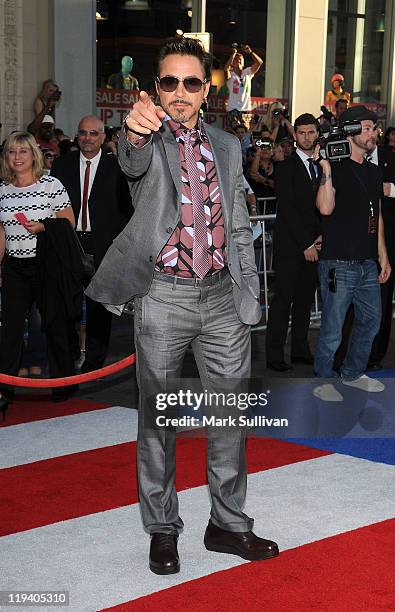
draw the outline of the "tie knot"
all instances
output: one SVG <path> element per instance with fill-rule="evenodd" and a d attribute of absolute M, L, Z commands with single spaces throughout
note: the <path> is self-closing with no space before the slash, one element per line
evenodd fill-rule
<path fill-rule="evenodd" d="M 309 164 L 314 163 L 314 161 L 312 157 L 309 157 L 308 160 Z"/>
<path fill-rule="evenodd" d="M 193 129 L 189 130 L 185 130 L 183 133 L 184 138 L 184 142 L 187 144 L 194 144 L 197 138 L 197 131 L 196 129 Z"/>
<path fill-rule="evenodd" d="M 87 160 L 86 162 L 86 166 L 89 167 L 91 165 L 91 161 Z"/>

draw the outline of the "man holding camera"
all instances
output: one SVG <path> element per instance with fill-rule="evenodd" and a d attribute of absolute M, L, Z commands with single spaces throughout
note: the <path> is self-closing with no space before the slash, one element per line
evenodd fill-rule
<path fill-rule="evenodd" d="M 284 360 L 284 352 L 290 313 L 292 314 L 291 345 L 291 362 L 312 365 L 313 359 L 307 340 L 310 320 L 310 313 L 316 287 L 318 253 L 320 246 L 320 221 L 315 205 L 315 199 L 322 170 L 313 163 L 313 157 L 319 132 L 318 123 L 313 115 L 306 113 L 297 118 L 294 125 L 297 150 L 288 160 L 277 163 L 275 171 L 275 189 L 278 205 L 278 209 L 274 233 L 274 252 L 275 286 L 274 295 L 270 307 L 266 338 L 266 349 L 267 367 L 273 371 L 286 372 L 293 368 Z"/>
<path fill-rule="evenodd" d="M 227 107 L 229 114 L 233 111 L 250 114 L 251 112 L 251 83 L 252 79 L 261 66 L 264 61 L 255 53 L 254 53 L 249 45 L 243 45 L 240 49 L 236 42 L 233 46 L 233 51 L 224 68 L 229 94 Z M 244 66 L 244 57 L 242 52 L 250 56 L 253 61 L 252 65 L 246 68 Z"/>
<path fill-rule="evenodd" d="M 382 193 L 382 178 L 379 168 L 366 160 L 365 155 L 375 150 L 377 133 L 377 115 L 363 106 L 357 106 L 347 110 L 341 115 L 340 124 L 343 128 L 350 122 L 360 122 L 361 132 L 347 137 L 351 150 L 350 157 L 331 163 L 327 160 L 319 160 L 323 172 L 317 198 L 317 207 L 323 216 L 322 227 L 322 251 L 319 265 L 322 305 L 321 327 L 314 365 L 316 375 L 328 379 L 335 377 L 333 369 L 334 355 L 341 341 L 343 324 L 349 306 L 353 303 L 355 316 L 353 331 L 349 350 L 341 368 L 341 381 L 345 385 L 369 392 L 380 392 L 385 388 L 382 383 L 365 375 L 373 340 L 379 330 L 381 317 L 380 284 L 386 282 L 391 272 L 384 239 L 384 229 L 380 208 L 380 200 Z M 315 397 L 328 401 L 343 401 L 342 395 L 330 382 L 314 388 Z M 377 269 L 377 258 L 381 268 L 380 275 Z"/>

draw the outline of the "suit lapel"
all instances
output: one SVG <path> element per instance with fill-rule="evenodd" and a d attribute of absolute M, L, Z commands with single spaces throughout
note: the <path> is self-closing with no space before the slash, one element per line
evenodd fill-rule
<path fill-rule="evenodd" d="M 181 171 L 179 151 L 178 146 L 173 134 L 164 122 L 163 129 L 160 133 L 164 146 L 166 154 L 166 158 L 168 163 L 172 179 L 177 190 L 178 198 L 178 202 L 181 202 Z"/>
<path fill-rule="evenodd" d="M 322 169 L 320 165 L 316 166 L 318 171 L 315 180 L 312 180 L 309 171 L 302 160 L 299 155 L 295 152 L 294 154 L 296 163 L 299 165 L 300 171 L 306 179 L 305 184 L 311 186 L 314 192 L 316 192 L 320 183 L 321 178 L 322 174 Z"/>
<path fill-rule="evenodd" d="M 221 196 L 221 200 L 224 216 L 226 221 L 232 216 L 230 215 L 232 203 L 230 199 L 230 193 L 229 189 L 230 185 L 229 176 L 229 155 L 226 146 L 218 136 L 216 130 L 214 130 L 207 124 L 203 124 L 210 144 L 217 175 L 218 184 Z"/>
<path fill-rule="evenodd" d="M 101 186 L 106 175 L 105 171 L 106 159 L 106 154 L 102 151 L 95 175 L 90 194 L 88 204 L 90 209 L 91 200 L 94 201 L 100 191 Z"/>
<path fill-rule="evenodd" d="M 74 154 L 70 154 L 70 166 L 69 164 L 70 177 L 68 189 L 69 193 L 68 193 L 74 212 L 76 219 L 78 219 L 79 214 L 81 206 L 81 198 L 80 175 L 80 156 L 79 152 Z"/>

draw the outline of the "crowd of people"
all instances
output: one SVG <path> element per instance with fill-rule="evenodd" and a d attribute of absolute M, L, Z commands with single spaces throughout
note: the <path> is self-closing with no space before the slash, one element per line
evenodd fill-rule
<path fill-rule="evenodd" d="M 35 377 L 42 376 L 47 370 L 51 378 L 72 376 L 78 368 L 85 372 L 101 368 L 106 358 L 110 337 L 112 315 L 101 305 L 84 296 L 84 289 L 113 240 L 127 223 L 133 211 L 127 181 L 117 162 L 117 142 L 121 128 L 106 129 L 101 120 L 94 116 L 82 117 L 76 129 L 76 138 L 69 138 L 55 123 L 55 108 L 60 99 L 59 87 L 51 80 L 45 82 L 34 103 L 34 118 L 25 131 L 13 132 L 1 146 L 0 195 L 0 227 L 2 268 L 0 370 L 3 374 Z M 78 387 L 70 385 L 52 389 L 53 401 L 62 401 L 72 395 Z M 1 385 L 0 408 L 5 410 L 13 398 L 14 390 L 10 385 Z M 94 265 L 89 275 L 83 262 L 90 256 Z"/>
<path fill-rule="evenodd" d="M 46 80 L 33 103 L 33 118 L 26 131 L 12 134 L 2 145 L 1 154 L 2 159 L 0 205 L 3 263 L 1 372 L 22 376 L 40 376 L 44 371 L 46 352 L 38 304 L 37 287 L 24 288 L 23 298 L 18 298 L 19 312 L 9 307 L 9 297 L 15 289 L 11 270 L 25 275 L 29 265 L 31 279 L 37 260 L 36 247 L 37 239 L 44 229 L 41 219 L 63 217 L 62 209 L 56 204 L 59 197 L 70 214 L 69 222 L 76 230 L 80 252 L 93 256 L 96 269 L 113 240 L 127 223 L 133 211 L 127 180 L 116 159 L 122 126 L 108 128 L 95 116 L 82 118 L 76 130 L 76 137 L 67 136 L 56 124 L 56 108 L 61 99 L 60 87 L 52 80 Z M 310 172 L 302 152 L 312 155 L 323 133 L 340 124 L 343 113 L 347 113 L 350 96 L 345 90 L 342 75 L 334 75 L 331 92 L 326 95 L 327 103 L 333 103 L 333 114 L 324 106 L 318 118 L 305 114 L 292 125 L 286 107 L 278 100 L 270 105 L 265 123 L 251 112 L 251 80 L 262 65 L 262 59 L 247 45 L 235 46 L 224 69 L 229 95 L 227 132 L 236 136 L 240 142 L 246 202 L 250 216 L 279 211 L 274 231 L 275 288 L 269 316 L 266 344 L 268 369 L 287 372 L 293 367 L 284 360 L 284 346 L 291 312 L 291 362 L 314 363 L 307 341 L 310 307 L 317 283 L 317 264 L 321 249 L 320 221 L 315 205 L 321 168 L 317 166 L 315 191 L 306 191 L 306 177 L 296 162 L 302 157 L 306 171 Z M 67 341 L 68 351 L 67 366 L 56 366 L 48 348 L 49 370 L 52 376 L 74 373 L 75 365 L 85 371 L 100 368 L 105 360 L 111 332 L 111 313 L 96 302 L 83 295 L 80 313 L 68 328 Z M 392 276 L 382 287 L 383 315 L 381 330 L 373 346 L 368 366 L 379 367 L 387 349 L 391 323 L 393 283 Z M 375 133 L 378 150 L 378 161 L 386 176 L 386 184 L 392 183 L 393 164 L 391 154 L 395 152 L 395 127 L 388 127 L 385 134 Z M 387 242 L 392 243 L 395 224 L 388 199 L 395 195 L 384 192 L 382 208 Z M 32 206 L 30 199 L 42 186 L 55 192 L 48 210 Z M 344 340 L 335 359 L 335 369 L 340 370 L 345 348 Z M 298 182 L 295 194 L 290 193 L 289 173 Z M 19 212 L 27 216 L 29 222 L 23 223 L 14 217 Z M 74 392 L 72 387 L 57 394 L 62 398 Z M 18 206 L 12 205 L 12 215 L 7 208 L 16 194 Z M 3 402 L 12 396 L 4 387 Z M 82 287 L 87 285 L 89 278 L 85 276 L 81 281 Z M 52 342 L 46 330 L 47 347 Z M 28 324 L 28 333 L 23 323 L 24 315 Z M 16 251 L 11 244 L 20 242 Z"/>

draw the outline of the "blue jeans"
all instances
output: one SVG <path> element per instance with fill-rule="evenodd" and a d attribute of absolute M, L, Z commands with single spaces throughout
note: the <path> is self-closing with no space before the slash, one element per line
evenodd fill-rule
<path fill-rule="evenodd" d="M 328 260 L 320 260 L 319 265 L 320 282 L 322 303 L 322 312 L 320 334 L 315 354 L 314 370 L 318 377 L 331 378 L 336 376 L 333 370 L 333 362 L 335 353 L 341 341 L 343 324 L 349 306 L 353 303 L 355 315 L 350 345 L 346 358 L 341 368 L 341 376 L 346 380 L 354 380 L 363 374 L 366 369 L 373 341 L 379 330 L 381 318 L 381 299 L 377 266 L 375 260 L 369 259 L 362 263 L 350 261 Z M 328 276 L 331 269 L 336 269 L 336 292 L 329 291 L 329 280 Z"/>

